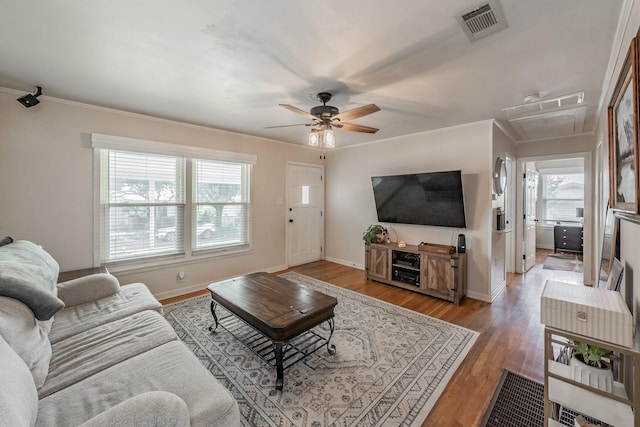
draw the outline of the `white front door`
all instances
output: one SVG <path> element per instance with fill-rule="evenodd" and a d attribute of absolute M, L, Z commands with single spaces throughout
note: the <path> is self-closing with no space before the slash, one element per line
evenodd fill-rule
<path fill-rule="evenodd" d="M 324 247 L 324 220 L 323 215 L 324 193 L 323 167 L 316 165 L 306 165 L 291 163 L 287 164 L 287 210 L 286 214 L 287 228 L 287 260 L 289 267 L 323 259 Z"/>
<path fill-rule="evenodd" d="M 527 165 L 524 186 L 525 184 L 524 193 L 524 220 L 523 261 L 523 272 L 525 272 L 535 265 L 536 239 L 537 211 L 537 200 L 538 172 Z"/>

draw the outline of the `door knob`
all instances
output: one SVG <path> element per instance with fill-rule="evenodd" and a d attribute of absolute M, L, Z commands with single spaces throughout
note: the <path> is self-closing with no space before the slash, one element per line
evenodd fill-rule
<path fill-rule="evenodd" d="M 289 219 L 290 224 L 291 223 L 295 221 L 293 219 Z"/>

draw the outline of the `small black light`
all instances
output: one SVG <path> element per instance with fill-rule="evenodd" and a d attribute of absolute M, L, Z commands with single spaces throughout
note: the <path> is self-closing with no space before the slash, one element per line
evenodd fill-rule
<path fill-rule="evenodd" d="M 35 88 L 37 89 L 35 94 L 28 94 L 21 97 L 17 99 L 21 104 L 28 108 L 32 107 L 36 105 L 40 102 L 37 98 L 38 96 L 42 95 L 42 89 L 39 85 Z"/>

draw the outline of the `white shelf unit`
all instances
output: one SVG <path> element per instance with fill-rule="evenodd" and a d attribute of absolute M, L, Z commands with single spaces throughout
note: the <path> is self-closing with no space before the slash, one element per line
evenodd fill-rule
<path fill-rule="evenodd" d="M 621 427 L 633 426 L 640 427 L 640 344 L 638 338 L 634 338 L 634 348 L 628 348 L 553 328 L 545 327 L 545 382 L 544 386 L 545 394 L 544 399 L 545 427 L 560 427 L 560 423 L 552 418 L 554 403 L 574 410 L 597 419 L 612 426 Z M 571 367 L 555 361 L 553 345 L 563 346 L 567 344 L 568 340 L 574 340 L 612 350 L 618 371 L 618 376 L 614 382 L 613 392 L 609 393 L 575 381 L 571 377 Z"/>

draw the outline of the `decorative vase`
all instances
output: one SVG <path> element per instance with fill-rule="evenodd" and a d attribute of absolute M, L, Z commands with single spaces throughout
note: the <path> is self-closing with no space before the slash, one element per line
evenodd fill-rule
<path fill-rule="evenodd" d="M 611 393 L 613 389 L 613 373 L 609 364 L 605 361 L 601 361 L 602 367 L 600 368 L 588 365 L 583 361 L 583 357 L 581 353 L 576 353 L 570 358 L 571 375 L 573 380 L 600 390 Z"/>

